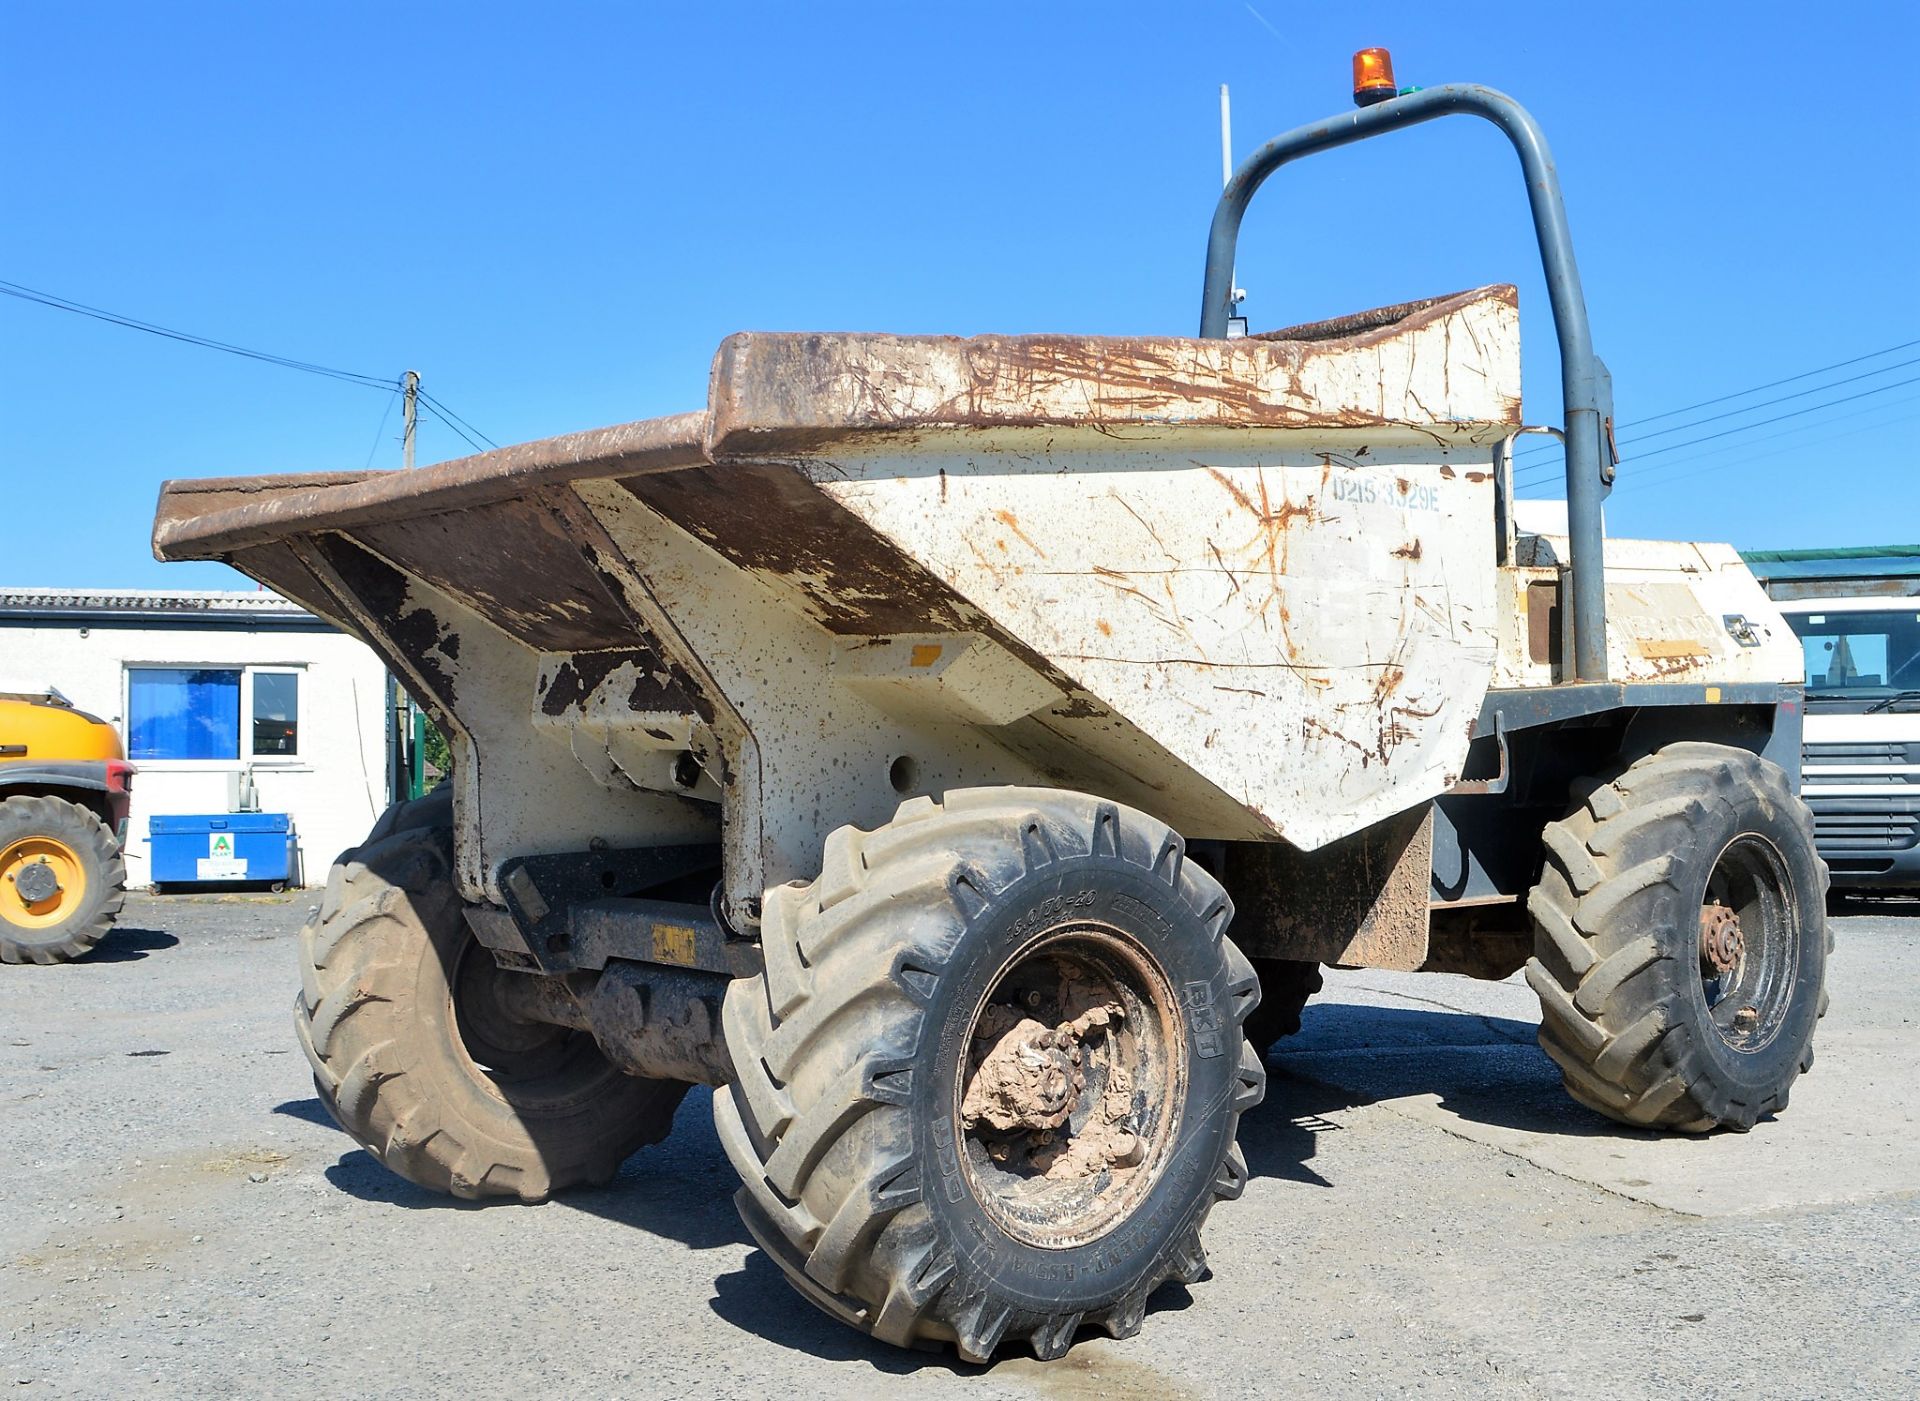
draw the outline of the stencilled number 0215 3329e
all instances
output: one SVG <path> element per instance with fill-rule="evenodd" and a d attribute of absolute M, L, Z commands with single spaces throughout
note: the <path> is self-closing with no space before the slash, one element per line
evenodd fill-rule
<path fill-rule="evenodd" d="M 1349 473 L 1334 477 L 1331 484 L 1333 500 L 1337 503 L 1372 504 L 1385 504 L 1405 510 L 1438 511 L 1438 486 L 1397 480 L 1388 482 L 1369 475 Z"/>

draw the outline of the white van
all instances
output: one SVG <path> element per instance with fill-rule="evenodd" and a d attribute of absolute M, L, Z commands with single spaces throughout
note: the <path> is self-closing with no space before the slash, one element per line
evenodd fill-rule
<path fill-rule="evenodd" d="M 1777 607 L 1800 638 L 1805 656 L 1806 683 L 1803 740 L 1803 795 L 1814 813 L 1817 847 L 1830 868 L 1835 888 L 1920 891 L 1920 598 L 1882 595 L 1777 599 Z"/>

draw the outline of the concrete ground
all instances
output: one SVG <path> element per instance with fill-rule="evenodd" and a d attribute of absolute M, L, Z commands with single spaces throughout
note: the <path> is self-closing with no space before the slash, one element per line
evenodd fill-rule
<path fill-rule="evenodd" d="M 1920 1396 L 1920 907 L 1890 906 L 1841 918 L 1818 1062 L 1785 1115 L 1746 1134 L 1675 1140 L 1622 1130 L 1568 1103 L 1533 1039 L 1534 1003 L 1522 984 L 1362 973 L 1336 974 L 1274 1066 L 1267 1102 L 1241 1128 L 1253 1179 L 1243 1200 L 1215 1213 L 1207 1235 L 1213 1278 L 1157 1295 L 1142 1335 L 1123 1344 L 1090 1337 L 1053 1365 L 1013 1354 L 989 1369 L 874 1345 L 802 1304 L 739 1226 L 703 1092 L 688 1098 L 671 1140 L 632 1159 L 615 1186 L 539 1207 L 456 1205 L 393 1178 L 331 1127 L 292 1038 L 293 934 L 312 895 L 277 900 L 133 897 L 114 936 L 84 964 L 0 968 L 0 1381 L 11 1396 L 370 1394 L 386 1396 L 1223 1396 Z"/>

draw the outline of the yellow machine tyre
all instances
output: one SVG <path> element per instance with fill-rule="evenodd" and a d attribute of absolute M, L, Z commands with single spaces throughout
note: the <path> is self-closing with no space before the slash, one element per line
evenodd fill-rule
<path fill-rule="evenodd" d="M 88 808 L 51 796 L 14 796 L 0 803 L 0 962 L 50 964 L 76 959 L 93 948 L 110 929 L 125 900 L 125 869 L 120 845 L 105 823 Z"/>

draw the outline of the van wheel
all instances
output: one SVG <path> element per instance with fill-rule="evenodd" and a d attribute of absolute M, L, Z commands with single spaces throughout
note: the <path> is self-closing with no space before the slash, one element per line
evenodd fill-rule
<path fill-rule="evenodd" d="M 1814 1028 L 1825 1010 L 1824 969 L 1831 942 L 1825 919 L 1826 868 L 1814 849 L 1811 815 L 1779 767 L 1744 750 L 1708 743 L 1678 743 L 1640 759 L 1610 779 L 1594 781 L 1567 818 L 1545 829 L 1546 864 L 1528 903 L 1536 928 L 1536 952 L 1525 972 L 1544 1009 L 1539 1043 L 1560 1068 L 1569 1094 L 1592 1109 L 1628 1124 L 1701 1132 L 1722 1126 L 1742 1130 L 1785 1107 L 1794 1079 L 1812 1065 Z"/>
<path fill-rule="evenodd" d="M 1084 1325 L 1124 1338 L 1139 1329 L 1149 1294 L 1169 1279 L 1192 1284 L 1206 1272 L 1199 1231 L 1215 1201 L 1240 1195 L 1246 1171 L 1233 1142 L 1240 1114 L 1261 1099 L 1265 1074 L 1240 1029 L 1258 994 L 1252 967 L 1224 935 L 1232 904 L 1168 828 L 1140 813 L 1087 796 L 1044 789 L 980 789 L 909 801 L 878 831 L 841 828 L 829 837 L 819 878 L 768 892 L 762 923 L 765 975 L 733 983 L 725 1003 L 726 1035 L 739 1078 L 714 1100 L 718 1133 L 744 1184 L 736 1199 L 749 1230 L 805 1297 L 832 1315 L 896 1346 L 951 1342 L 966 1361 L 984 1362 L 1004 1341 L 1025 1340 L 1042 1359 L 1061 1356 Z"/>

